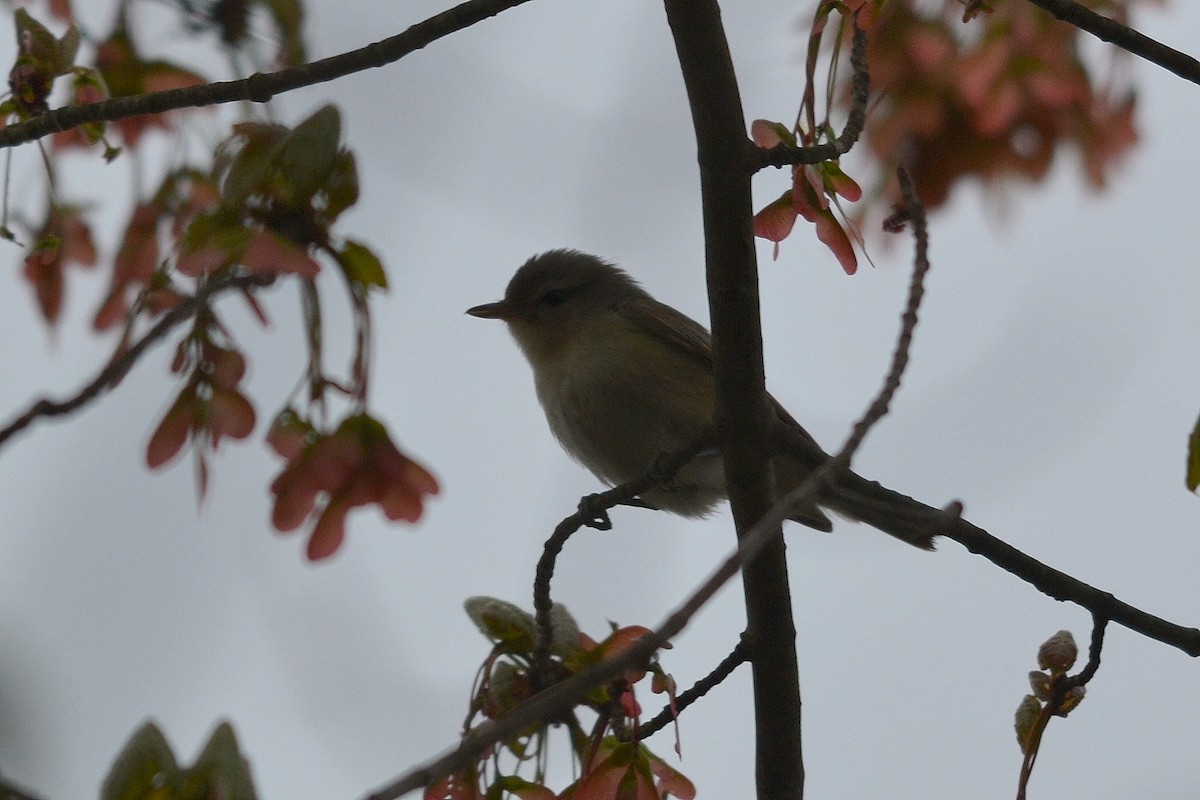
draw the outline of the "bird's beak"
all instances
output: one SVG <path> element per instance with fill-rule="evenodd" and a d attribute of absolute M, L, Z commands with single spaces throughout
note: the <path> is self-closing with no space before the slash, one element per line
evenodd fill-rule
<path fill-rule="evenodd" d="M 479 305 L 469 309 L 464 313 L 479 318 L 508 320 L 513 314 L 514 310 L 509 304 L 504 301 L 498 301 L 496 302 Z"/>

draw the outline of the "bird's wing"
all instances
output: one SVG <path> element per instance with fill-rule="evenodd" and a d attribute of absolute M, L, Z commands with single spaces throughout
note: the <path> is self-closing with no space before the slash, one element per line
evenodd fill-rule
<path fill-rule="evenodd" d="M 680 349 L 700 361 L 706 370 L 711 371 L 713 366 L 710 332 L 700 324 L 673 308 L 650 298 L 638 298 L 621 303 L 619 312 L 654 336 L 663 336 Z M 767 396 L 779 419 L 785 424 L 796 428 L 813 448 L 808 464 L 810 468 L 823 462 L 828 457 L 813 437 L 772 396 Z"/>
<path fill-rule="evenodd" d="M 680 312 L 649 297 L 631 299 L 620 303 L 617 310 L 623 316 L 656 338 L 664 338 L 671 344 L 696 359 L 708 370 L 712 369 L 711 335 L 703 326 Z"/>

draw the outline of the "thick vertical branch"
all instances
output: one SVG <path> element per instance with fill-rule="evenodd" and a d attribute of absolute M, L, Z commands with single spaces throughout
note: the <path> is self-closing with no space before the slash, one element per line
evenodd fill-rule
<path fill-rule="evenodd" d="M 732 509 L 740 538 L 771 505 L 773 494 L 771 471 L 765 456 L 769 417 L 763 363 L 757 275 L 753 240 L 751 182 L 754 167 L 736 80 L 716 0 L 664 0 L 682 70 L 696 133 L 700 169 L 716 391 L 715 432 L 724 459 Z M 804 778 L 800 737 L 800 700 L 795 635 L 782 534 L 777 525 L 774 540 L 742 570 L 747 610 L 746 642 L 752 664 L 756 727 L 756 779 L 758 800 L 791 800 L 802 797 Z"/>

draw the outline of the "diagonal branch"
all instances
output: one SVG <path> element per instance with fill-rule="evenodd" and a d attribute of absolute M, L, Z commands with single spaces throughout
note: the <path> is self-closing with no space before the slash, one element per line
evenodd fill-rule
<path fill-rule="evenodd" d="M 137 115 L 161 113 L 172 110 L 244 101 L 264 103 L 276 95 L 299 88 L 329 81 L 371 68 L 381 67 L 394 62 L 445 36 L 487 19 L 529 0 L 469 0 L 412 26 L 399 34 L 352 51 L 291 68 L 269 73 L 256 73 L 248 78 L 119 98 L 96 103 L 61 108 L 0 130 L 0 147 L 10 147 L 91 122 L 113 121 Z"/>
<path fill-rule="evenodd" d="M 175 327 L 193 316 L 197 310 L 216 296 L 227 291 L 267 285 L 274 281 L 274 276 L 259 274 L 239 274 L 216 280 L 203 286 L 192 296 L 170 310 L 137 341 L 121 352 L 100 370 L 94 378 L 68 399 L 56 401 L 45 397 L 33 403 L 26 411 L 0 430 L 0 446 L 41 418 L 67 415 L 95 400 L 119 383 L 145 351 L 169 333 Z"/>
<path fill-rule="evenodd" d="M 1071 0 L 1027 0 L 1057 18 L 1163 68 L 1191 82 L 1200 84 L 1200 61 L 1180 51 L 1174 49 L 1112 19 L 1099 14 Z"/>
<path fill-rule="evenodd" d="M 982 556 L 1000 568 L 1027 582 L 1054 599 L 1073 603 L 1147 637 L 1175 647 L 1194 657 L 1200 656 L 1200 629 L 1181 626 L 1143 611 L 1120 600 L 1110 593 L 1096 588 L 1037 560 L 961 518 L 939 534 L 959 543 L 971 552 Z"/>

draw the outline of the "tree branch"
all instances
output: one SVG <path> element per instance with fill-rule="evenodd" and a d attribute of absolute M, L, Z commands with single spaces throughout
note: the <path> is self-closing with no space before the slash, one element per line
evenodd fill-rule
<path fill-rule="evenodd" d="M 1200 629 L 1181 626 L 1145 612 L 1118 599 L 1110 593 L 1098 589 L 1029 556 L 961 518 L 939 534 L 962 545 L 971 552 L 982 556 L 999 567 L 1032 585 L 1045 594 L 1057 600 L 1072 602 L 1098 615 L 1157 641 L 1173 646 L 1194 657 L 1200 656 Z"/>
<path fill-rule="evenodd" d="M 274 281 L 274 276 L 258 274 L 240 274 L 218 279 L 202 287 L 192 296 L 170 310 L 140 339 L 116 356 L 98 372 L 94 378 L 71 397 L 60 401 L 43 398 L 33 403 L 29 409 L 0 430 L 0 447 L 40 418 L 67 415 L 96 399 L 108 390 L 114 388 L 147 349 L 164 337 L 176 326 L 189 318 L 213 297 L 230 290 L 269 285 Z"/>
<path fill-rule="evenodd" d="M 772 415 L 766 392 L 752 217 L 751 179 L 755 168 L 733 65 L 716 0 L 665 0 L 665 8 L 679 60 L 695 128 L 700 175 L 716 401 L 713 427 L 723 460 L 733 517 L 740 542 L 771 506 L 774 491 L 766 444 Z M 785 548 L 778 521 L 761 554 L 745 564 L 742 572 L 747 618 L 744 640 L 751 660 L 755 714 L 756 783 L 759 800 L 790 800 L 803 796 L 804 771 L 802 763 L 799 677 Z"/>
<path fill-rule="evenodd" d="M 1057 18 L 1163 68 L 1191 82 L 1200 84 L 1200 61 L 1182 52 L 1178 51 L 1110 18 L 1101 15 L 1071 0 L 1027 0 Z"/>
<path fill-rule="evenodd" d="M 329 81 L 357 72 L 390 64 L 438 39 L 491 17 L 529 0 L 469 0 L 416 24 L 399 34 L 352 51 L 291 68 L 270 73 L 257 73 L 241 80 L 216 82 L 204 85 L 118 98 L 101 102 L 61 108 L 0 130 L 0 147 L 9 147 L 38 139 L 51 133 L 68 130 L 90 122 L 113 121 L 133 116 L 241 101 L 264 103 L 276 95 L 302 87 Z"/>

